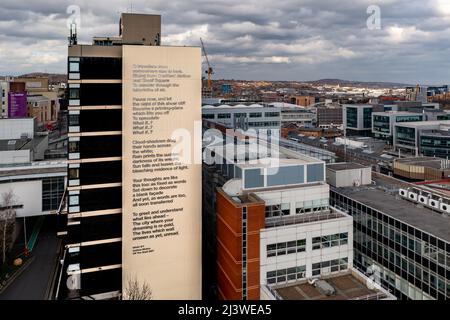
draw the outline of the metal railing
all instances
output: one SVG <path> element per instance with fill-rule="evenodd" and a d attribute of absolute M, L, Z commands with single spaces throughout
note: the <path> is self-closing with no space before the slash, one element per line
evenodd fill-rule
<path fill-rule="evenodd" d="M 290 225 L 307 223 L 327 220 L 336 219 L 345 217 L 346 216 L 342 213 L 334 211 L 325 212 L 321 212 L 313 213 L 306 216 L 297 215 L 295 216 L 284 216 L 272 218 L 267 218 L 265 224 L 265 228 L 271 228 Z"/>
<path fill-rule="evenodd" d="M 282 296 L 280 295 L 279 294 L 276 290 L 267 285 L 265 286 L 264 286 L 273 296 L 275 299 L 276 300 L 284 300 Z"/>

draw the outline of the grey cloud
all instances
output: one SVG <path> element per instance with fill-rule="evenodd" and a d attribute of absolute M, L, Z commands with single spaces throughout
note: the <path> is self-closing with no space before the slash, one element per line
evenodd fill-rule
<path fill-rule="evenodd" d="M 307 80 L 328 77 L 363 80 L 406 82 L 449 83 L 449 64 L 450 8 L 445 6 L 445 0 L 286 0 L 282 1 L 264 0 L 221 0 L 217 1 L 195 0 L 133 0 L 133 12 L 156 13 L 163 15 L 163 44 L 174 44 L 199 45 L 199 37 L 204 39 L 218 78 L 292 80 Z M 68 16 L 66 10 L 69 5 L 79 5 L 81 12 L 80 41 L 90 43 L 92 36 L 117 35 L 119 13 L 128 10 L 129 1 L 119 0 L 64 0 L 60 1 L 42 0 L 3 0 L 0 4 L 0 74 L 17 74 L 34 71 L 64 72 L 67 36 L 66 20 Z M 382 30 L 368 30 L 366 25 L 368 5 L 377 4 L 381 7 Z"/>

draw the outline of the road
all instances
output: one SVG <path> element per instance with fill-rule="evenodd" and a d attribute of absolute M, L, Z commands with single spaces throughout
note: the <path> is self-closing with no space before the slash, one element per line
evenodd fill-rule
<path fill-rule="evenodd" d="M 28 267 L 10 285 L 0 296 L 0 300 L 44 300 L 48 285 L 54 269 L 57 249 L 57 240 L 56 233 L 52 227 L 48 227 L 46 222 L 44 225 L 38 238 L 34 251 L 33 250 L 34 259 Z"/>

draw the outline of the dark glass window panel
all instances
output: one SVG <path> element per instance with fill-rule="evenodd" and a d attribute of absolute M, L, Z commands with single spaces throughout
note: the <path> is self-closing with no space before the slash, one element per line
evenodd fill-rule
<path fill-rule="evenodd" d="M 80 132 L 90 132 L 113 131 L 122 131 L 122 109 L 106 109 L 104 110 L 84 110 L 80 111 Z"/>
<path fill-rule="evenodd" d="M 122 58 L 102 57 L 80 57 L 80 69 L 81 79 L 122 79 Z"/>
<path fill-rule="evenodd" d="M 82 212 L 89 211 L 93 211 L 122 208 L 122 187 L 114 187 L 112 188 L 90 189 L 80 191 L 80 207 Z"/>
<path fill-rule="evenodd" d="M 122 83 L 109 83 L 105 84 L 99 83 L 82 83 L 80 91 L 80 105 L 85 106 L 111 105 L 122 105 Z"/>
<path fill-rule="evenodd" d="M 112 135 L 110 136 L 101 136 L 81 137 L 79 151 L 80 149 L 80 155 L 82 159 L 91 158 L 117 157 L 122 156 L 122 135 Z"/>

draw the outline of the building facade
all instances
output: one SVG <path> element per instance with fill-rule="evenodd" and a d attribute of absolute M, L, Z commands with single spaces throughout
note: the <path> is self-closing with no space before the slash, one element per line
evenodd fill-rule
<path fill-rule="evenodd" d="M 389 112 L 376 112 L 372 113 L 372 132 L 375 138 L 380 138 L 389 141 L 392 145 L 393 139 L 393 133 L 394 127 L 396 123 L 409 122 L 413 122 L 424 121 L 425 117 L 423 114 L 418 113 L 402 112 L 391 111 Z"/>
<path fill-rule="evenodd" d="M 343 115 L 343 120 L 344 130 L 346 130 L 348 135 L 359 135 L 366 136 L 371 134 L 372 126 L 372 115 L 373 105 L 356 105 L 345 104 L 342 109 Z"/>
<path fill-rule="evenodd" d="M 362 272 L 368 275 L 373 275 L 384 288 L 389 289 L 398 299 L 425 300 L 434 299 L 445 300 L 449 298 L 450 278 L 450 261 L 449 224 L 448 219 L 431 207 L 418 207 L 413 200 L 419 197 L 408 195 L 409 184 L 380 175 L 374 178 L 374 186 L 368 186 L 340 188 L 331 187 L 331 204 L 349 213 L 354 219 L 354 264 Z"/>
<path fill-rule="evenodd" d="M 448 133 L 450 126 L 450 120 L 443 120 L 441 121 L 409 122 L 410 123 L 397 123 L 394 127 L 394 136 L 393 143 L 395 150 L 407 152 L 415 156 L 423 155 L 428 156 L 436 156 L 446 158 L 449 154 Z"/>
<path fill-rule="evenodd" d="M 197 299 L 201 298 L 200 257 L 200 197 L 193 194 L 195 189 L 191 184 L 200 185 L 200 174 L 196 175 L 194 170 L 172 171 L 181 178 L 176 183 L 190 185 L 189 190 L 182 190 L 191 197 L 185 208 L 199 208 L 185 213 L 184 208 L 171 210 L 165 207 L 165 196 L 158 195 L 158 201 L 152 197 L 152 204 L 133 206 L 133 202 L 145 193 L 137 191 L 133 178 L 140 181 L 140 187 L 147 190 L 151 182 L 141 182 L 150 178 L 156 186 L 165 184 L 157 168 L 143 178 L 132 167 L 131 147 L 139 144 L 141 149 L 155 143 L 155 152 L 161 152 L 165 146 L 161 141 L 166 141 L 171 137 L 158 140 L 153 130 L 141 126 L 141 122 L 132 123 L 134 103 L 129 101 L 139 92 L 130 90 L 136 73 L 131 73 L 135 65 L 140 65 L 142 70 L 151 73 L 149 66 L 157 65 L 162 78 L 181 79 L 192 78 L 192 88 L 184 90 L 190 95 L 183 103 L 195 109 L 187 112 L 200 118 L 201 79 L 199 74 L 183 74 L 179 66 L 185 67 L 190 54 L 189 66 L 194 67 L 198 64 L 200 70 L 200 48 L 168 47 L 160 46 L 161 15 L 121 14 L 120 36 L 113 39 L 95 37 L 92 45 L 80 45 L 73 41 L 68 47 L 68 163 L 68 186 L 65 207 L 59 214 L 61 229 L 59 233 L 64 239 L 65 251 L 60 283 L 58 289 L 57 299 L 82 299 L 87 296 L 93 299 L 113 299 L 129 297 L 130 281 L 146 282 L 151 288 L 154 299 Z M 144 236 L 153 232 L 142 223 L 149 210 L 162 211 L 154 213 L 155 218 L 145 218 L 152 220 L 152 230 L 154 220 L 165 225 L 157 228 L 166 245 L 164 251 L 155 236 Z M 172 101 L 173 97 L 141 90 L 137 99 L 148 100 Z M 187 117 L 177 122 L 163 121 L 153 124 L 155 129 L 170 123 L 181 126 L 192 126 L 194 122 Z M 161 80 L 157 92 L 173 91 L 174 84 L 167 86 L 167 80 Z M 167 220 L 173 213 L 180 212 L 181 221 Z M 174 256 L 180 257 L 184 254 L 190 254 L 190 259 L 182 258 L 183 263 L 176 263 Z M 152 246 L 136 254 L 130 252 L 138 250 L 137 241 L 141 247 Z M 160 275 L 170 270 L 175 274 L 169 278 Z M 192 174 L 185 182 L 181 179 L 185 173 Z M 182 236 L 177 245 L 168 245 L 178 240 L 177 234 Z M 171 285 L 173 281 L 178 281 L 179 289 Z M 140 228 L 132 229 L 135 223 L 141 224 Z M 140 219 L 134 219 L 133 213 L 139 214 Z M 169 113 L 161 111 L 160 118 Z M 145 105 L 144 113 L 151 110 Z M 179 234 L 174 231 L 175 227 L 180 229 Z M 156 250 L 159 258 L 152 256 Z M 179 86 L 184 85 L 184 80 L 180 80 Z M 165 57 L 165 62 L 161 62 L 161 56 Z M 190 231 L 183 232 L 189 225 Z"/>
<path fill-rule="evenodd" d="M 238 129 L 246 130 L 251 129 L 257 130 L 262 129 L 276 129 L 280 130 L 281 124 L 281 108 L 273 107 L 269 105 L 254 104 L 249 106 L 243 105 L 222 105 L 218 106 L 204 105 L 202 108 L 202 118 L 206 120 L 216 121 L 225 125 Z"/>
<path fill-rule="evenodd" d="M 338 127 L 342 126 L 343 122 L 343 117 L 342 108 L 340 107 L 318 107 L 317 110 L 317 126 L 320 127 Z"/>

